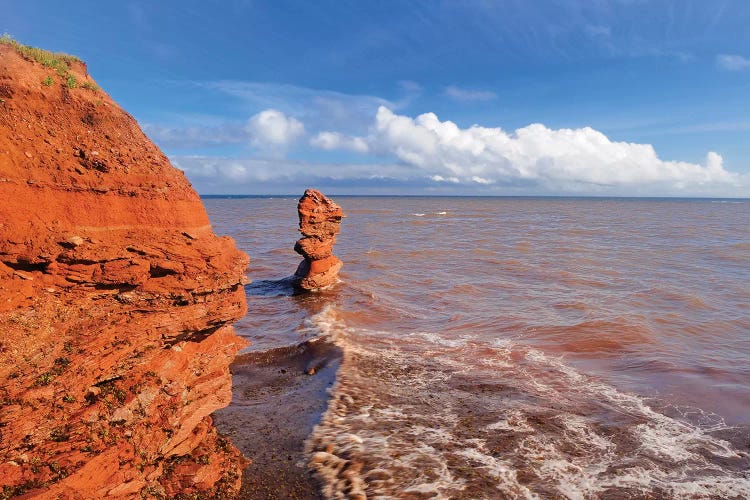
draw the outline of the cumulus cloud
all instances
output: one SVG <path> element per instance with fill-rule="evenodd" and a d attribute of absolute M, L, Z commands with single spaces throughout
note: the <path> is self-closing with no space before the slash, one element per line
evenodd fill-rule
<path fill-rule="evenodd" d="M 335 150 L 340 149 L 353 151 L 361 153 L 365 153 L 369 151 L 369 147 L 365 139 L 361 137 L 352 137 L 336 132 L 323 131 L 319 133 L 310 140 L 310 145 L 317 148 L 325 150 Z"/>
<path fill-rule="evenodd" d="M 529 181 L 552 188 L 559 187 L 662 185 L 680 189 L 718 184 L 731 185 L 737 183 L 737 176 L 724 169 L 721 156 L 709 151 L 704 165 L 659 159 L 652 145 L 610 141 L 604 134 L 588 127 L 577 129 L 550 129 L 541 124 L 533 124 L 510 133 L 498 128 L 488 128 L 475 125 L 463 130 L 451 121 L 440 121 L 434 113 L 421 114 L 414 119 L 394 113 L 382 106 L 377 112 L 373 135 L 370 139 L 380 152 L 394 155 L 403 162 L 420 168 L 434 175 L 487 185 L 521 181 Z"/>
<path fill-rule="evenodd" d="M 304 135 L 305 131 L 304 126 L 300 121 L 292 117 L 289 117 L 280 111 L 273 109 L 269 109 L 253 115 L 248 122 L 247 129 L 250 134 L 251 145 L 264 149 L 268 148 L 273 149 L 284 148 L 297 140 Z"/>
<path fill-rule="evenodd" d="M 512 131 L 475 125 L 464 129 L 449 121 L 442 121 L 432 112 L 413 117 L 398 114 L 385 107 L 379 107 L 367 136 L 350 136 L 334 131 L 319 132 L 310 139 L 310 145 L 323 150 L 347 150 L 369 155 L 371 161 L 346 163 L 306 162 L 278 159 L 271 161 L 256 158 L 244 159 L 185 156 L 173 158 L 202 193 L 292 192 L 304 189 L 304 185 L 328 186 L 350 193 L 521 194 L 582 194 L 648 196 L 748 196 L 750 192 L 750 175 L 741 175 L 725 170 L 721 155 L 710 151 L 701 164 L 660 159 L 652 145 L 613 141 L 604 134 L 589 127 L 574 129 L 551 129 L 541 124 L 534 124 Z M 265 142 L 283 145 L 305 133 L 302 124 L 278 111 L 268 110 L 255 116 L 254 123 L 267 134 Z"/>
<path fill-rule="evenodd" d="M 491 91 L 465 89 L 455 86 L 449 86 L 445 88 L 444 94 L 449 97 L 461 101 L 487 101 L 496 99 L 497 95 Z"/>
<path fill-rule="evenodd" d="M 750 60 L 742 56 L 738 55 L 721 54 L 716 57 L 717 66 L 722 69 L 729 71 L 737 71 L 750 70 Z"/>
<path fill-rule="evenodd" d="M 541 124 L 532 124 L 512 132 L 476 125 L 463 129 L 450 121 L 442 121 L 433 113 L 426 113 L 413 118 L 397 114 L 382 106 L 377 112 L 368 138 L 352 138 L 333 133 L 317 141 L 327 149 L 343 148 L 353 150 L 353 141 L 358 140 L 359 150 L 396 158 L 402 164 L 416 169 L 433 182 L 471 185 L 485 189 L 521 185 L 538 191 L 557 192 L 632 194 L 642 193 L 665 194 L 714 194 L 739 189 L 746 181 L 724 168 L 722 156 L 709 151 L 703 164 L 660 159 L 652 145 L 613 141 L 604 134 L 589 127 L 574 129 L 551 129 Z"/>

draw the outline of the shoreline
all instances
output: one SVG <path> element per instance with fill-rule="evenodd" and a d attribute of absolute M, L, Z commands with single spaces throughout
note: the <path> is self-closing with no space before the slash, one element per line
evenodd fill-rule
<path fill-rule="evenodd" d="M 252 462 L 243 470 L 239 498 L 285 498 L 305 500 L 323 499 L 320 483 L 308 465 L 308 458 L 305 452 L 305 443 L 326 410 L 330 399 L 328 389 L 334 384 L 342 355 L 340 348 L 320 337 L 297 344 L 238 355 L 230 367 L 233 381 L 232 402 L 226 407 L 213 413 L 215 426 Z"/>

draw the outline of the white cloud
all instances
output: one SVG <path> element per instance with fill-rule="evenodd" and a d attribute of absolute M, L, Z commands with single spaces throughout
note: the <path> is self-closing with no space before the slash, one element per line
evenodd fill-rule
<path fill-rule="evenodd" d="M 713 196 L 722 197 L 750 195 L 750 175 L 741 175 L 727 171 L 719 154 L 710 151 L 702 164 L 679 161 L 669 161 L 659 158 L 652 145 L 613 141 L 593 128 L 551 129 L 541 124 L 533 124 L 511 132 L 477 125 L 462 129 L 450 121 L 442 121 L 432 112 L 413 117 L 397 114 L 383 106 L 377 111 L 366 137 L 349 136 L 335 131 L 321 132 L 311 138 L 310 145 L 326 150 L 343 149 L 381 156 L 382 162 L 318 163 L 283 160 L 244 159 L 186 156 L 172 158 L 202 193 L 226 193 L 295 192 L 309 185 L 330 186 L 343 193 L 530 194 L 552 194 L 648 196 Z M 302 126 L 289 125 L 294 120 L 277 112 L 268 120 L 256 120 L 278 135 L 276 143 L 282 143 L 282 137 L 299 136 Z"/>
<path fill-rule="evenodd" d="M 314 186 L 322 189 L 326 187 L 345 193 L 364 193 L 391 194 L 400 192 L 405 188 L 413 192 L 422 191 L 428 181 L 418 169 L 395 163 L 316 163 L 283 159 L 266 160 L 257 158 L 243 159 L 209 156 L 174 156 L 169 158 L 175 166 L 183 170 L 200 194 L 234 194 L 267 193 L 272 194 L 302 192 L 305 188 Z"/>
<path fill-rule="evenodd" d="M 480 184 L 492 184 L 493 182 L 492 180 L 477 176 L 472 176 L 471 179 L 474 182 Z"/>
<path fill-rule="evenodd" d="M 716 57 L 716 63 L 719 68 L 729 71 L 737 71 L 750 70 L 750 60 L 740 55 L 735 55 L 721 54 Z"/>
<path fill-rule="evenodd" d="M 305 132 L 304 125 L 298 120 L 292 117 L 288 117 L 282 112 L 273 109 L 269 109 L 252 116 L 248 122 L 247 129 L 250 134 L 250 140 L 252 145 L 260 148 L 284 148 L 299 139 Z"/>
<path fill-rule="evenodd" d="M 713 152 L 708 153 L 704 165 L 659 159 L 652 145 L 612 141 L 600 132 L 590 128 L 552 130 L 541 124 L 533 124 L 510 133 L 498 128 L 488 128 L 475 125 L 463 130 L 451 121 L 440 121 L 434 113 L 421 114 L 414 119 L 396 114 L 382 106 L 377 113 L 371 141 L 371 149 L 396 156 L 400 161 L 424 170 L 428 176 L 455 177 L 466 183 L 495 184 L 529 183 L 553 190 L 598 190 L 615 187 L 644 187 L 675 191 L 738 185 L 738 176 L 724 169 L 721 156 Z"/>
<path fill-rule="evenodd" d="M 456 86 L 449 86 L 445 88 L 444 94 L 449 97 L 461 101 L 487 101 L 496 99 L 497 95 L 491 91 L 463 89 Z"/>
<path fill-rule="evenodd" d="M 435 182 L 447 182 L 456 184 L 461 182 L 457 177 L 450 177 L 446 178 L 440 175 L 434 175 L 430 177 L 430 179 Z"/>
<path fill-rule="evenodd" d="M 236 98 L 239 104 L 251 113 L 264 109 L 273 109 L 289 115 L 293 115 L 314 130 L 344 129 L 347 133 L 359 133 L 365 131 L 378 107 L 385 106 L 391 109 L 398 109 L 403 103 L 390 101 L 376 96 L 360 94 L 350 94 L 339 92 L 291 85 L 259 82 L 222 80 L 223 81 L 202 82 L 197 84 Z M 411 95 L 410 91 L 405 94 Z"/>
<path fill-rule="evenodd" d="M 319 133 L 310 140 L 310 145 L 317 148 L 325 150 L 331 150 L 342 149 L 362 153 L 368 153 L 369 147 L 365 139 L 361 137 L 352 137 L 336 132 L 323 131 Z"/>
<path fill-rule="evenodd" d="M 726 170 L 720 155 L 709 151 L 704 164 L 661 160 L 651 145 L 612 141 L 600 132 L 590 128 L 552 130 L 540 124 L 533 124 L 510 133 L 498 128 L 475 126 L 463 129 L 448 121 L 441 122 L 433 113 L 423 114 L 414 119 L 394 113 L 382 106 L 378 111 L 371 135 L 367 139 L 368 149 L 363 138 L 351 138 L 335 133 L 326 136 L 325 149 L 345 148 L 355 150 L 350 144 L 357 140 L 361 151 L 367 150 L 387 156 L 393 156 L 403 163 L 424 172 L 424 176 L 434 182 L 506 186 L 523 184 L 554 192 L 657 192 L 662 194 L 717 193 L 740 186 L 741 177 Z M 324 141 L 317 137 L 321 147 Z"/>
<path fill-rule="evenodd" d="M 237 123 L 226 123 L 216 126 L 193 125 L 183 126 L 174 126 L 146 123 L 142 125 L 144 132 L 162 148 L 196 148 L 241 143 L 247 141 L 247 136 L 243 122 Z"/>
<path fill-rule="evenodd" d="M 399 85 L 404 91 L 414 93 L 418 93 L 422 91 L 422 86 L 417 82 L 410 80 L 402 80 L 398 82 Z"/>

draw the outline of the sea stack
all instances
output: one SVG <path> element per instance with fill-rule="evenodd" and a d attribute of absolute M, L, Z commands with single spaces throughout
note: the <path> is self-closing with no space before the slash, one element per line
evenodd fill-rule
<path fill-rule="evenodd" d="M 294 250 L 305 258 L 295 271 L 295 286 L 302 290 L 314 290 L 328 287 L 336 282 L 338 273 L 343 264 L 332 252 L 344 213 L 340 206 L 317 190 L 307 189 L 298 202 L 299 229 L 303 237 L 296 242 Z"/>

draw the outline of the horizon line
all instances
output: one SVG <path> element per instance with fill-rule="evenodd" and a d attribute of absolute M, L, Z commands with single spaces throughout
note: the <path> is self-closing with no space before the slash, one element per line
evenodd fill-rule
<path fill-rule="evenodd" d="M 730 197 L 680 196 L 669 196 L 605 195 L 476 195 L 458 194 L 454 195 L 444 194 L 354 194 L 330 193 L 326 196 L 345 197 L 395 198 L 500 198 L 555 199 L 622 199 L 645 200 L 717 200 L 750 201 L 750 197 Z M 277 198 L 300 197 L 300 194 L 285 193 L 267 194 L 199 194 L 200 198 L 216 199 L 229 198 Z"/>

